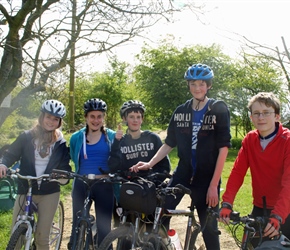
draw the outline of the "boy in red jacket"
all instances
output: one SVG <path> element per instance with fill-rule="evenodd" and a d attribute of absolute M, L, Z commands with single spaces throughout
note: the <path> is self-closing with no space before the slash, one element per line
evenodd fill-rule
<path fill-rule="evenodd" d="M 263 216 L 263 201 L 262 197 L 266 197 L 267 212 L 269 216 L 269 220 L 267 225 L 264 230 L 264 237 L 271 238 L 279 234 L 280 230 L 286 237 L 290 237 L 290 163 L 290 131 L 279 122 L 280 118 L 280 103 L 273 93 L 261 92 L 251 98 L 248 105 L 251 120 L 256 129 L 248 133 L 243 140 L 241 149 L 240 149 L 227 183 L 225 192 L 222 197 L 222 207 L 220 211 L 220 221 L 227 223 L 229 222 L 229 216 L 232 210 L 235 197 L 242 184 L 248 168 L 250 168 L 252 183 L 253 207 L 251 214 L 254 216 Z"/>

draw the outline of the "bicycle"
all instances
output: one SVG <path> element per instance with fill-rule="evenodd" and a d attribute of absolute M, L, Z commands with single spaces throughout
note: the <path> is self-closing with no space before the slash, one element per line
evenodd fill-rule
<path fill-rule="evenodd" d="M 57 181 L 63 184 L 65 184 L 55 179 L 51 180 L 50 174 L 44 174 L 40 176 L 36 177 L 32 176 L 24 176 L 18 173 L 18 170 L 9 169 L 7 172 L 7 177 L 12 178 L 19 178 L 24 179 L 28 181 L 28 191 L 26 195 L 25 202 L 24 214 L 19 215 L 12 229 L 11 236 L 6 249 L 7 250 L 21 249 L 26 250 L 32 250 L 36 249 L 33 238 L 33 235 L 36 229 L 37 223 L 37 205 L 33 202 L 32 197 L 32 180 L 38 180 Z M 54 217 L 50 232 L 49 241 L 50 249 L 59 250 L 61 245 L 64 223 L 64 207 L 62 201 L 60 201 Z"/>
<path fill-rule="evenodd" d="M 74 172 L 65 171 L 61 170 L 54 169 L 52 175 L 57 178 L 72 179 L 76 178 L 80 180 L 87 185 L 86 198 L 85 198 L 82 210 L 77 213 L 77 217 L 76 226 L 73 231 L 74 236 L 73 234 L 72 250 L 90 250 L 96 248 L 96 244 L 94 240 L 97 236 L 97 232 L 94 233 L 93 226 L 95 222 L 95 217 L 90 214 L 90 209 L 92 200 L 91 199 L 91 191 L 94 185 L 98 183 L 105 182 L 112 182 L 111 177 L 107 176 L 106 177 L 96 178 L 97 176 L 93 174 L 85 175 L 80 175 Z"/>
<path fill-rule="evenodd" d="M 113 249 L 124 250 L 123 242 L 128 240 L 131 244 L 131 249 L 150 250 L 148 249 L 157 250 L 169 250 L 174 249 L 168 237 L 166 228 L 162 225 L 161 221 L 164 216 L 187 216 L 188 218 L 185 241 L 184 244 L 184 250 L 190 250 L 197 249 L 195 245 L 198 234 L 203 230 L 198 222 L 196 221 L 194 212 L 195 208 L 193 202 L 187 210 L 169 210 L 164 208 L 165 198 L 168 195 L 175 195 L 176 193 L 191 194 L 190 190 L 182 185 L 179 184 L 174 187 L 168 187 L 166 182 L 164 182 L 156 188 L 155 193 L 157 200 L 157 205 L 155 208 L 154 222 L 142 219 L 144 215 L 143 211 L 138 211 L 127 209 L 123 212 L 122 219 L 120 226 L 111 231 L 102 242 L 98 249 L 99 250 L 104 250 Z M 135 223 L 127 222 L 127 218 L 129 214 L 134 214 L 136 218 Z M 147 176 L 147 179 L 152 180 L 157 176 L 165 174 L 163 173 L 154 173 Z M 208 213 L 208 219 L 212 218 L 216 219 L 216 215 L 210 207 Z M 145 227 L 147 223 L 152 223 L 153 225 L 151 232 L 147 232 Z M 145 222 L 141 228 L 140 226 L 141 220 Z M 167 179 L 172 175 L 166 174 Z M 122 205 L 122 200 L 119 201 Z"/>
<path fill-rule="evenodd" d="M 263 230 L 268 222 L 268 216 L 262 216 L 254 217 L 249 215 L 245 216 L 240 216 L 240 212 L 233 211 L 230 215 L 230 223 L 228 226 L 233 237 L 238 247 L 242 250 L 253 250 L 251 249 L 260 250 L 279 250 L 285 249 L 285 250 L 290 248 L 290 240 L 282 234 L 278 235 L 271 239 L 267 240 L 263 239 L 262 234 L 263 236 Z M 239 238 L 237 233 L 241 227 L 243 230 L 243 234 L 241 240 Z M 253 239 L 257 242 L 257 247 L 253 247 L 251 243 Z"/>

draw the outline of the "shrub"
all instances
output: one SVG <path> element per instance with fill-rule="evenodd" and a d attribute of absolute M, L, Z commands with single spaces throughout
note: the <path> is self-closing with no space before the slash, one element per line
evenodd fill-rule
<path fill-rule="evenodd" d="M 241 148 L 242 140 L 241 138 L 232 138 L 231 140 L 232 148 L 235 149 L 239 150 Z"/>

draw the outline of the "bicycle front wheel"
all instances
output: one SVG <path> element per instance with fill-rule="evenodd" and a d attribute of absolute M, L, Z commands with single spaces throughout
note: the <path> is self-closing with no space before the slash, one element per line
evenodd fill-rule
<path fill-rule="evenodd" d="M 60 248 L 63 234 L 64 222 L 64 206 L 62 201 L 60 201 L 58 205 L 58 207 L 54 216 L 54 217 L 50 233 L 49 240 L 50 249 L 53 250 L 59 250 Z"/>
<path fill-rule="evenodd" d="M 131 249 L 132 237 L 133 230 L 128 226 L 120 226 L 110 232 L 103 240 L 98 249 L 99 250 L 106 250 L 110 249 L 117 250 L 124 250 Z M 127 249 L 126 245 L 128 245 L 129 243 L 129 247 Z"/>
<path fill-rule="evenodd" d="M 7 246 L 6 250 L 24 250 L 25 248 L 26 243 L 26 239 L 25 235 L 27 231 L 27 227 L 24 225 L 20 225 L 12 234 Z"/>
<path fill-rule="evenodd" d="M 85 249 L 86 237 L 87 224 L 84 221 L 82 224 L 81 222 L 78 232 L 77 241 L 76 245 L 75 250 L 81 250 Z"/>

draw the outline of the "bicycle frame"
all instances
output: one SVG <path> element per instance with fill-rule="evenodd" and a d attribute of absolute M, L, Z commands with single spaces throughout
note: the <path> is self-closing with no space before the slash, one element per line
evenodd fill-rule
<path fill-rule="evenodd" d="M 76 249 L 77 246 L 79 233 L 81 233 L 80 230 L 82 223 L 84 223 L 88 226 L 86 226 L 87 230 L 87 235 L 84 249 L 89 249 L 89 246 L 95 247 L 93 236 L 92 224 L 95 219 L 94 218 L 90 213 L 90 207 L 92 203 L 91 196 L 91 189 L 94 184 L 90 185 L 90 183 L 85 182 L 83 178 L 81 178 L 87 185 L 88 187 L 85 200 L 84 199 L 84 204 L 82 209 L 77 215 L 77 219 L 76 226 L 74 231 L 73 244 L 73 249 Z"/>
<path fill-rule="evenodd" d="M 168 209 L 164 208 L 165 204 L 165 199 L 166 195 L 174 195 L 174 193 L 179 192 L 186 194 L 190 194 L 190 190 L 185 187 L 181 185 L 177 185 L 174 187 L 168 187 L 164 189 L 171 190 L 168 194 L 160 192 L 159 205 L 155 211 L 155 216 L 153 228 L 153 233 L 157 235 L 166 235 L 167 237 L 167 232 L 165 227 L 161 225 L 162 218 L 167 217 L 184 216 L 188 217 L 186 230 L 185 237 L 183 245 L 185 250 L 189 250 L 196 249 L 195 245 L 198 234 L 203 231 L 206 225 L 202 226 L 197 222 L 194 211 L 195 211 L 195 206 L 192 200 L 189 209 L 182 209 L 184 210 L 176 209 Z M 219 216 L 210 206 L 207 211 L 208 214 L 206 224 L 208 223 L 208 220 L 215 219 Z M 220 234 L 220 230 L 212 230 L 212 234 Z"/>
<path fill-rule="evenodd" d="M 153 233 L 157 234 L 166 235 L 167 237 L 167 232 L 165 227 L 160 226 L 160 224 L 161 218 L 165 217 L 186 216 L 188 217 L 186 232 L 184 243 L 184 250 L 189 250 L 190 239 L 192 236 L 192 232 L 191 228 L 194 227 L 195 236 L 197 237 L 198 233 L 201 231 L 201 227 L 199 223 L 198 224 L 195 218 L 194 212 L 194 208 L 195 209 L 193 204 L 191 201 L 190 209 L 179 210 L 173 209 L 165 209 L 161 207 L 156 207 L 154 222 L 153 227 Z M 158 231 L 163 229 L 163 232 Z"/>

